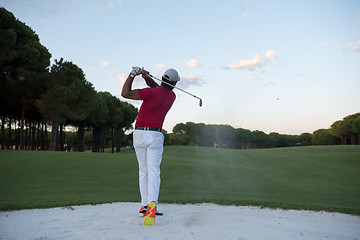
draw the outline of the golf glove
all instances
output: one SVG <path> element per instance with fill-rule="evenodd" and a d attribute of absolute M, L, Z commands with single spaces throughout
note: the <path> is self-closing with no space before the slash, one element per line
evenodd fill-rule
<path fill-rule="evenodd" d="M 130 75 L 136 76 L 140 75 L 143 69 L 144 69 L 142 66 L 142 68 L 135 66 L 134 68 L 133 66 L 131 73 L 130 71 Z"/>

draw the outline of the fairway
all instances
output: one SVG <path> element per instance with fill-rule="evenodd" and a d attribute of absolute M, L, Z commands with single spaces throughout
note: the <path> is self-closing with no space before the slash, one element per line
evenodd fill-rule
<path fill-rule="evenodd" d="M 210 202 L 222 204 L 247 205 L 301 209 L 336 211 L 360 215 L 360 146 L 341 146 L 301 147 L 249 150 L 235 150 L 180 146 L 165 147 L 161 172 L 162 180 L 159 201 L 173 203 L 187 203 Z M 0 151 L 0 210 L 49 207 L 124 201 L 139 202 L 137 164 L 135 153 L 131 150 L 115 154 L 20 151 Z"/>

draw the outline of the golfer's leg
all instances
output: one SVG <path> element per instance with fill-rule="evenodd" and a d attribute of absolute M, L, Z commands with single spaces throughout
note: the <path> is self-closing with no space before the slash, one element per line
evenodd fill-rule
<path fill-rule="evenodd" d="M 148 201 L 148 171 L 146 150 L 144 141 L 145 137 L 144 135 L 143 137 L 143 131 L 136 131 L 135 129 L 133 136 L 133 142 L 138 162 L 139 168 L 139 186 L 141 198 L 141 202 L 142 206 L 147 206 L 148 204 L 147 199 Z"/>
<path fill-rule="evenodd" d="M 162 133 L 160 132 L 152 132 L 154 133 L 150 135 L 152 140 L 147 150 L 148 173 L 148 203 L 155 201 L 157 204 L 159 193 L 161 180 L 160 179 L 160 165 L 162 160 L 163 146 L 164 137 Z"/>

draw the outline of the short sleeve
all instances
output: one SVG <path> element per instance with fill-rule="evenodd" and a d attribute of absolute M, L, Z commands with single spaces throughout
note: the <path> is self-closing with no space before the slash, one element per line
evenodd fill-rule
<path fill-rule="evenodd" d="M 151 88 L 145 88 L 143 89 L 138 89 L 139 94 L 140 98 L 140 100 L 144 100 L 148 99 L 151 95 Z"/>

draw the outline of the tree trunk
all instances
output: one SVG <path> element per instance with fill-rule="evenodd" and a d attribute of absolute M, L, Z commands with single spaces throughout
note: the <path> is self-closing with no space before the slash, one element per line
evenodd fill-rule
<path fill-rule="evenodd" d="M 112 127 L 112 132 L 111 130 L 112 136 L 112 153 L 114 153 L 114 127 Z"/>
<path fill-rule="evenodd" d="M 26 146 L 28 150 L 32 150 L 32 140 L 33 126 L 32 121 L 28 121 L 28 133 L 27 140 L 25 142 L 25 146 Z"/>
<path fill-rule="evenodd" d="M 11 124 L 12 120 L 10 116 L 9 117 L 8 132 L 8 149 L 11 149 Z"/>
<path fill-rule="evenodd" d="M 96 152 L 96 144 L 97 146 L 96 139 L 96 127 L 94 127 L 92 131 L 93 141 L 92 152 Z"/>
<path fill-rule="evenodd" d="M 340 136 L 342 145 L 346 145 L 346 139 L 345 141 L 346 137 L 342 136 Z"/>
<path fill-rule="evenodd" d="M 47 124 L 45 121 L 44 125 L 45 131 L 44 137 L 43 135 L 44 139 L 43 140 L 44 150 L 49 150 L 48 137 Z"/>
<path fill-rule="evenodd" d="M 100 140 L 99 138 L 100 147 L 99 145 L 100 148 L 99 150 L 101 151 L 99 152 L 103 152 L 103 147 L 104 141 L 103 137 L 104 139 L 104 127 L 102 127 L 101 130 L 100 134 L 99 132 L 99 136 Z"/>
<path fill-rule="evenodd" d="M 58 149 L 58 124 L 55 122 L 53 122 L 52 127 L 51 144 L 51 150 L 53 151 L 57 151 Z"/>
<path fill-rule="evenodd" d="M 1 145 L 0 149 L 5 149 L 5 118 L 3 115 L 1 119 L 2 120 L 1 129 Z"/>
<path fill-rule="evenodd" d="M 99 152 L 100 150 L 101 134 L 101 127 L 94 127 L 93 130 L 93 150 L 91 151 L 95 152 Z"/>
<path fill-rule="evenodd" d="M 64 151 L 64 135 L 63 128 L 63 124 L 60 124 L 60 129 L 59 144 L 59 151 Z"/>
<path fill-rule="evenodd" d="M 31 140 L 30 144 L 31 148 L 31 150 L 37 149 L 36 148 L 36 131 L 37 129 L 36 122 L 33 121 L 32 124 Z"/>
<path fill-rule="evenodd" d="M 102 130 L 102 147 L 101 152 L 104 152 L 105 150 L 106 136 L 106 127 L 103 127 Z"/>
<path fill-rule="evenodd" d="M 351 145 L 355 145 L 356 138 L 355 137 L 355 133 L 350 133 L 350 139 Z"/>
<path fill-rule="evenodd" d="M 39 150 L 40 140 L 40 121 L 38 121 L 37 129 L 37 133 L 36 146 L 36 150 Z"/>
<path fill-rule="evenodd" d="M 24 150 L 24 141 L 23 136 L 24 138 L 23 134 L 24 136 L 23 130 L 24 132 L 24 127 L 25 111 L 25 107 L 23 104 L 22 109 L 21 123 L 20 126 L 20 140 L 19 138 L 20 142 L 19 140 L 20 149 Z"/>
<path fill-rule="evenodd" d="M 18 120 L 14 120 L 15 124 L 14 128 L 15 132 L 15 149 L 18 150 L 19 150 L 20 144 L 19 145 L 20 133 L 20 128 Z"/>
<path fill-rule="evenodd" d="M 29 128 L 30 126 L 29 124 L 29 127 L 26 127 L 28 123 L 25 119 L 25 125 L 24 123 L 25 131 L 25 139 L 23 143 L 23 148 L 21 149 L 26 150 L 28 150 L 29 140 L 30 128 Z M 24 131 L 23 129 L 22 131 Z"/>
<path fill-rule="evenodd" d="M 41 138 L 40 142 L 41 150 L 45 150 L 45 146 L 44 135 L 44 124 L 46 123 L 42 122 L 41 123 L 41 136 L 40 140 Z"/>
<path fill-rule="evenodd" d="M 78 131 L 77 135 L 78 139 L 78 151 L 80 152 L 84 152 L 85 144 L 85 128 L 84 123 L 80 123 L 78 127 Z"/>
<path fill-rule="evenodd" d="M 122 136 L 122 132 L 121 128 L 117 128 L 117 142 L 116 140 L 117 144 L 116 146 L 117 148 L 117 152 L 120 152 L 121 150 L 121 144 Z"/>

